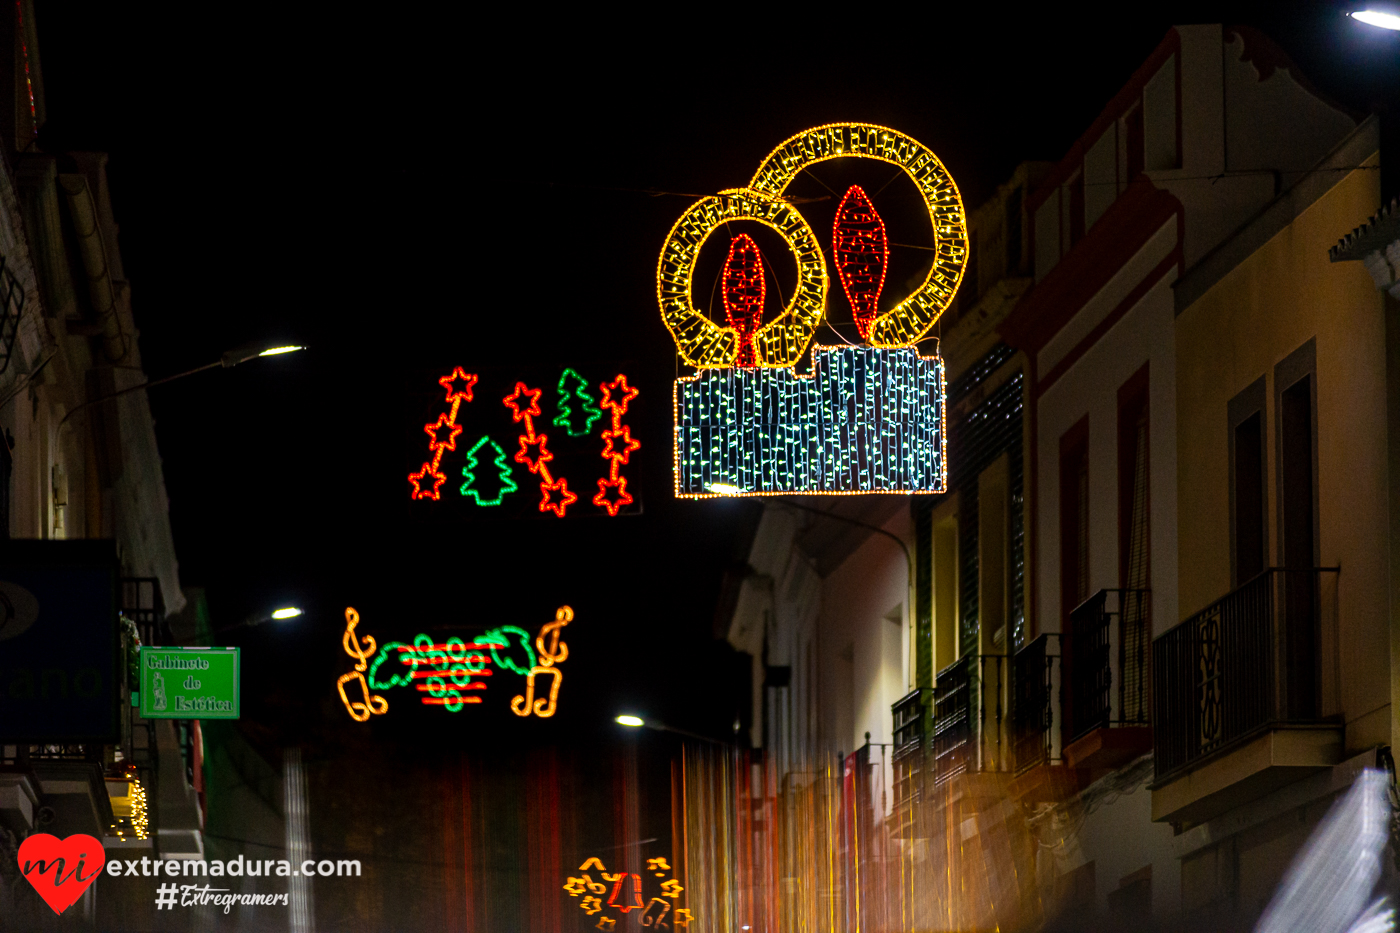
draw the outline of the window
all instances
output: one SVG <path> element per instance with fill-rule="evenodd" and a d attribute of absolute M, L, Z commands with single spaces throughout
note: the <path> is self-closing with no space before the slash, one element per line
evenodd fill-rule
<path fill-rule="evenodd" d="M 1088 423 L 1087 416 L 1062 436 L 1060 444 L 1060 513 L 1062 618 L 1066 621 L 1061 631 L 1066 631 L 1070 612 L 1089 596 L 1088 466 Z"/>
<path fill-rule="evenodd" d="M 1317 477 L 1316 472 L 1316 405 L 1315 343 L 1311 340 L 1276 366 L 1275 375 L 1278 458 L 1277 481 L 1280 562 L 1284 573 L 1284 653 L 1288 682 L 1285 694 L 1290 718 L 1307 719 L 1319 716 L 1320 629 L 1315 568 L 1318 564 L 1316 526 Z"/>
<path fill-rule="evenodd" d="M 1119 601 L 1121 629 L 1118 664 L 1122 699 L 1121 720 L 1144 723 L 1149 720 L 1148 660 L 1151 636 L 1146 590 L 1150 588 L 1149 367 L 1145 365 L 1118 390 L 1118 498 L 1119 572 L 1120 586 L 1127 591 Z"/>
<path fill-rule="evenodd" d="M 1237 587 L 1264 571 L 1266 564 L 1267 530 L 1265 512 L 1264 410 L 1265 394 L 1264 378 L 1260 378 L 1229 402 L 1230 448 L 1230 496 L 1232 587 Z"/>

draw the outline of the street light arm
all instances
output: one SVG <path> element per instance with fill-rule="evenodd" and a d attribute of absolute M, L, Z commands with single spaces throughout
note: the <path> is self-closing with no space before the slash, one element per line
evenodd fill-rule
<path fill-rule="evenodd" d="M 223 366 L 222 359 L 181 373 L 152 380 L 92 399 L 83 402 L 68 411 L 60 421 L 57 428 L 61 428 L 71 416 L 78 412 L 98 403 L 117 398 L 133 392 L 176 380 L 210 369 Z"/>
<path fill-rule="evenodd" d="M 176 374 L 136 385 L 83 402 L 71 409 L 59 422 L 59 429 L 74 414 L 95 404 L 120 397 L 129 393 L 170 382 L 214 368 L 229 368 L 259 357 L 277 355 L 306 349 L 299 345 L 289 345 L 260 350 L 248 348 L 242 348 L 225 352 L 219 360 Z"/>
<path fill-rule="evenodd" d="M 914 563 L 912 555 L 907 545 L 903 539 L 889 531 L 873 524 L 802 504 L 786 499 L 778 499 L 773 503 L 808 512 L 827 518 L 864 528 L 881 535 L 895 542 L 900 548 L 905 556 L 911 588 L 914 574 Z"/>

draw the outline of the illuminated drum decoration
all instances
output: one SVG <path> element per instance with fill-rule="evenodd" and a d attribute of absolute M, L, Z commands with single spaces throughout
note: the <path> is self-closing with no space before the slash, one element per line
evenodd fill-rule
<path fill-rule="evenodd" d="M 965 209 L 951 175 L 931 151 L 903 133 L 870 124 L 844 123 L 818 127 L 789 138 L 768 155 L 746 188 L 727 190 L 694 204 L 674 225 L 662 249 L 657 276 L 659 305 L 684 361 L 701 371 L 675 382 L 674 464 L 677 496 L 897 493 L 940 493 L 946 490 L 945 374 L 941 356 L 922 357 L 915 348 L 953 300 L 967 260 Z M 935 236 L 934 261 L 920 287 L 882 315 L 876 307 L 884 282 L 888 243 L 883 223 L 863 189 L 853 186 L 842 200 L 833 229 L 833 259 L 866 346 L 812 347 L 811 374 L 799 376 L 794 369 L 825 313 L 829 281 L 825 258 L 810 226 L 782 194 L 802 169 L 823 161 L 854 157 L 896 164 L 912 180 L 923 201 Z M 779 232 L 796 260 L 799 281 L 792 299 L 777 318 L 760 326 L 754 304 L 764 293 L 748 273 L 758 249 L 747 236 L 733 237 L 722 281 L 729 327 L 721 327 L 693 307 L 693 275 L 701 247 L 724 223 L 752 220 Z"/>

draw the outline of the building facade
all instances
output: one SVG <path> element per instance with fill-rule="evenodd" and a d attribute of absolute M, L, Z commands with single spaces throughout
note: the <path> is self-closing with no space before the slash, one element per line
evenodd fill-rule
<path fill-rule="evenodd" d="M 0 917 L 25 929 L 47 929 L 58 920 L 28 884 L 17 881 L 16 847 L 29 835 L 85 833 L 100 838 L 110 857 L 201 858 L 202 804 L 196 787 L 197 724 L 139 720 L 131 708 L 132 668 L 139 645 L 172 643 L 168 619 L 184 607 L 154 424 L 144 392 L 118 393 L 146 382 L 107 182 L 104 154 L 44 151 L 37 141 L 47 110 L 33 4 L 25 0 L 0 19 L 0 331 L 0 536 L 0 572 L 39 560 L 65 573 L 81 565 L 103 565 L 117 591 L 115 611 L 92 618 L 30 618 L 31 631 L 60 626 L 48 635 L 85 648 L 111 641 L 110 671 L 92 702 L 107 711 L 111 729 L 74 731 L 58 716 L 36 726 L 25 703 L 86 697 L 93 690 L 57 658 L 33 656 L 22 631 L 0 632 L 0 841 Z M 114 885 L 93 886 L 62 920 L 69 924 L 108 926 L 148 920 L 148 895 L 129 905 Z M 9 602 L 11 623 L 24 615 Z"/>
<path fill-rule="evenodd" d="M 1130 922 L 1148 916 L 1252 925 L 1319 819 L 1365 768 L 1387 763 L 1394 726 L 1396 500 L 1400 356 L 1384 305 L 1400 276 L 1393 215 L 1380 207 L 1378 125 L 1321 97 L 1269 39 L 1247 28 L 1175 27 L 1057 164 L 1024 164 L 969 220 L 969 267 L 939 346 L 948 369 L 949 491 L 896 504 L 873 497 L 814 507 L 795 501 L 765 505 L 739 598 L 726 618 L 730 643 L 754 657 L 754 764 L 756 852 L 772 852 L 771 878 L 808 878 L 811 890 L 768 919 L 775 930 L 826 913 L 854 929 L 1034 929 L 1063 919 Z M 840 855 L 804 876 L 796 854 L 821 843 Z"/>

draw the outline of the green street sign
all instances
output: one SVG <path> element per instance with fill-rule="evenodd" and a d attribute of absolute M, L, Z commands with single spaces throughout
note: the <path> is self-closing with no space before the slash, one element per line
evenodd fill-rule
<path fill-rule="evenodd" d="M 139 713 L 144 718 L 203 719 L 238 719 L 240 715 L 240 648 L 167 648 L 143 646 L 140 651 Z"/>

